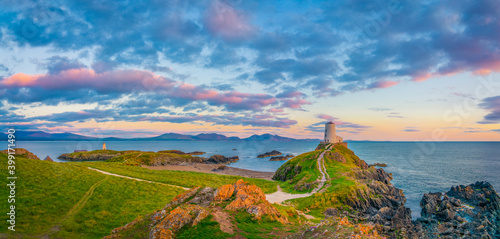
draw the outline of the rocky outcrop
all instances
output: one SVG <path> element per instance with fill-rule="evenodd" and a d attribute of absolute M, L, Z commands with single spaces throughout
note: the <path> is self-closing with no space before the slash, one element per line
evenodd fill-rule
<path fill-rule="evenodd" d="M 200 163 L 211 164 L 226 164 L 233 163 L 239 160 L 238 156 L 228 157 L 221 155 L 214 155 L 208 158 L 193 156 L 191 155 L 198 155 L 203 154 L 206 152 L 196 151 L 187 153 L 177 150 L 166 150 L 155 152 L 131 151 L 95 150 L 97 151 L 82 152 L 63 154 L 57 158 L 70 161 L 101 161 L 122 162 L 128 165 L 147 165 L 151 166 L 174 165 L 184 165 Z"/>
<path fill-rule="evenodd" d="M 205 163 L 212 164 L 226 164 L 233 163 L 239 160 L 239 157 L 237 156 L 230 157 L 226 157 L 222 155 L 214 155 L 210 157 L 205 161 Z"/>
<path fill-rule="evenodd" d="M 353 169 L 354 176 L 359 184 L 364 186 L 358 188 L 350 193 L 344 202 L 352 209 L 348 211 L 340 211 L 332 207 L 324 211 L 325 217 L 348 216 L 353 219 L 366 221 L 377 225 L 377 230 L 386 235 L 390 235 L 395 231 L 400 230 L 407 227 L 407 225 L 411 225 L 411 209 L 404 207 L 406 200 L 402 190 L 395 187 L 389 182 L 392 180 L 392 175 L 386 172 L 382 169 L 377 169 L 373 167 L 367 169 L 357 168 Z"/>
<path fill-rule="evenodd" d="M 183 155 L 202 155 L 206 153 L 206 152 L 199 151 L 195 151 L 186 153 L 182 151 L 178 150 L 161 150 L 163 151 L 158 151 L 158 153 L 171 153 Z"/>
<path fill-rule="evenodd" d="M 278 156 L 282 154 L 282 153 L 276 150 L 274 150 L 270 152 L 267 152 L 263 154 L 258 155 L 257 158 L 263 158 L 267 157 Z"/>
<path fill-rule="evenodd" d="M 272 157 L 268 160 L 271 161 L 281 161 L 289 159 L 284 156 L 275 156 L 273 157 Z"/>
<path fill-rule="evenodd" d="M 14 151 L 15 151 L 15 155 L 24 157 L 29 159 L 33 159 L 40 160 L 37 156 L 27 150 L 23 148 L 15 148 Z M 4 150 L 0 151 L 0 153 L 9 154 L 9 150 L 5 149 L 7 150 Z M 11 151 L 12 153 L 12 150 Z"/>
<path fill-rule="evenodd" d="M 189 152 L 185 154 L 192 155 L 202 155 L 206 153 L 207 152 L 197 151 L 192 151 L 194 152 Z"/>
<path fill-rule="evenodd" d="M 462 185 L 452 187 L 447 193 L 432 193 L 424 194 L 420 204 L 422 208 L 421 215 L 414 223 L 411 233 L 413 238 L 500 238 L 500 198 L 491 185 L 487 182 L 478 182 L 466 186 Z"/>
<path fill-rule="evenodd" d="M 211 171 L 216 172 L 223 171 L 228 169 L 230 168 L 225 165 L 221 165 L 219 166 L 218 167 L 211 170 Z"/>
<path fill-rule="evenodd" d="M 45 161 L 54 162 L 50 157 L 51 156 L 45 156 L 47 157 L 43 160 Z"/>
<path fill-rule="evenodd" d="M 284 165 L 277 170 L 273 176 L 272 180 L 286 181 L 290 179 L 294 178 L 295 175 L 300 174 L 301 170 L 302 170 L 302 166 L 298 165 Z"/>
<path fill-rule="evenodd" d="M 124 226 L 113 230 L 111 235 L 105 238 L 120 238 L 120 234 L 125 233 L 130 230 L 142 220 L 148 220 L 148 237 L 152 239 L 175 238 L 176 233 L 183 228 L 194 226 L 207 217 L 212 214 L 220 211 L 222 206 L 227 211 L 244 211 L 253 215 L 254 219 L 259 220 L 264 216 L 268 219 L 284 223 L 288 223 L 287 217 L 283 215 L 272 205 L 267 201 L 265 195 L 261 189 L 242 180 L 238 180 L 235 184 L 229 184 L 216 189 L 208 187 L 204 188 L 197 187 L 189 190 L 177 196 L 168 204 L 164 208 L 153 213 L 143 218 L 139 218 Z"/>
<path fill-rule="evenodd" d="M 281 161 L 286 160 L 293 157 L 293 155 L 288 155 L 284 156 L 277 156 L 271 157 L 269 161 Z"/>
<path fill-rule="evenodd" d="M 376 163 L 369 165 L 369 167 L 373 166 L 380 167 L 387 167 L 387 164 L 383 163 Z"/>

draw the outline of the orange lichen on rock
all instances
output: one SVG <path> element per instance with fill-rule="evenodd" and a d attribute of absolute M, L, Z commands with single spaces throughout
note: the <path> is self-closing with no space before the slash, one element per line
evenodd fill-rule
<path fill-rule="evenodd" d="M 214 201 L 223 201 L 228 199 L 231 198 L 235 190 L 235 186 L 231 184 L 227 184 L 229 185 L 224 185 L 217 189 L 216 194 L 214 198 Z"/>
<path fill-rule="evenodd" d="M 242 209 L 246 210 L 249 214 L 254 214 L 256 219 L 261 219 L 262 215 L 267 215 L 273 220 L 278 221 L 282 223 L 287 223 L 288 219 L 284 216 L 273 206 L 267 201 L 265 195 L 262 190 L 258 187 L 254 185 L 250 185 L 246 182 L 240 179 L 234 185 L 236 193 L 235 198 L 232 202 L 225 207 L 226 210 L 236 211 Z"/>
<path fill-rule="evenodd" d="M 235 183 L 236 199 L 227 205 L 225 209 L 235 211 L 241 209 L 247 209 L 251 205 L 255 205 L 261 202 L 266 200 L 265 195 L 260 188 L 254 185 L 249 185 L 241 179 Z"/>
<path fill-rule="evenodd" d="M 194 220 L 193 219 L 192 226 L 193 226 L 197 225 L 200 221 L 204 219 L 209 215 L 210 215 L 210 211 L 206 209 L 202 209 L 198 214 Z"/>
<path fill-rule="evenodd" d="M 288 223 L 287 217 L 283 215 L 270 203 L 266 199 L 265 195 L 261 189 L 242 180 L 238 180 L 235 184 L 224 185 L 217 189 L 206 187 L 202 189 L 198 187 L 191 189 L 177 196 L 161 210 L 155 212 L 147 217 L 151 221 L 148 225 L 149 231 L 149 238 L 155 239 L 164 238 L 173 238 L 183 227 L 194 226 L 210 215 L 212 211 L 219 211 L 216 218 L 220 219 L 223 222 L 228 220 L 223 220 L 220 202 L 232 200 L 224 209 L 233 211 L 244 210 L 248 213 L 254 215 L 256 219 L 261 219 L 264 215 L 271 220 L 277 221 L 281 223 Z M 135 222 L 112 231 L 112 238 L 116 237 L 124 229 L 128 230 Z M 224 227 L 226 233 L 233 233 L 233 230 L 229 227 Z M 223 225 L 232 225 L 229 221 Z"/>
<path fill-rule="evenodd" d="M 339 222 L 339 225 L 346 225 L 346 226 L 350 225 L 349 221 L 348 221 L 347 217 L 343 217 Z"/>
<path fill-rule="evenodd" d="M 205 209 L 197 205 L 189 204 L 183 207 L 180 206 L 171 211 L 162 221 L 155 226 L 151 232 L 152 238 L 164 238 L 164 234 L 166 235 L 173 234 L 180 230 L 182 227 L 195 221 L 195 220 L 203 210 Z M 203 216 L 201 216 L 198 222 L 201 221 Z M 206 212 L 205 218 L 208 214 Z"/>

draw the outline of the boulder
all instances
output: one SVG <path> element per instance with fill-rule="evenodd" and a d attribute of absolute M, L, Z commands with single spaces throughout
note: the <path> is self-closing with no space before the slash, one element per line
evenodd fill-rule
<path fill-rule="evenodd" d="M 211 171 L 215 172 L 222 171 L 229 169 L 230 168 L 225 165 L 221 165 L 219 166 L 218 167 L 211 170 Z"/>
<path fill-rule="evenodd" d="M 271 157 L 269 161 L 280 161 L 287 160 L 288 158 L 284 156 L 273 156 L 275 157 Z"/>
<path fill-rule="evenodd" d="M 276 150 L 274 150 L 270 152 L 267 152 L 263 154 L 258 155 L 257 158 L 263 158 L 267 157 L 278 156 L 282 154 L 282 153 Z"/>
<path fill-rule="evenodd" d="M 239 160 L 238 156 L 228 157 L 226 157 L 222 155 L 214 155 L 210 157 L 205 161 L 205 163 L 210 164 L 226 164 L 233 163 Z"/>

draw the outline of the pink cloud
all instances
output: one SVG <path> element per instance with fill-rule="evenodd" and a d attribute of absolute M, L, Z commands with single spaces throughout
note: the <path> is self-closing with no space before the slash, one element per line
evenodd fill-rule
<path fill-rule="evenodd" d="M 268 112 L 275 113 L 281 113 L 285 111 L 281 108 L 272 108 L 268 110 Z"/>
<path fill-rule="evenodd" d="M 312 103 L 306 100 L 302 99 L 287 99 L 283 100 L 283 107 L 297 109 L 301 109 L 303 105 L 311 105 Z"/>
<path fill-rule="evenodd" d="M 102 93 L 131 91 L 134 90 L 148 90 L 148 86 L 154 85 L 155 88 L 168 89 L 173 87 L 175 82 L 166 78 L 147 71 L 133 70 L 120 70 L 108 72 L 98 73 L 91 69 L 83 68 L 78 69 L 72 69 L 60 72 L 56 74 L 34 75 L 29 75 L 22 73 L 18 73 L 0 81 L 0 85 L 11 88 L 28 87 L 38 87 L 49 90 L 73 90 L 87 88 L 95 90 Z"/>
<path fill-rule="evenodd" d="M 382 81 L 378 81 L 371 84 L 368 88 L 369 89 L 384 88 L 388 88 L 396 85 L 400 82 L 393 81 L 389 81 L 381 80 Z"/>
<path fill-rule="evenodd" d="M 249 23 L 247 17 L 243 13 L 238 11 L 231 6 L 223 2 L 217 0 L 213 1 L 210 7 L 205 14 L 204 23 L 205 26 L 212 34 L 217 35 L 229 40 L 234 39 L 242 39 L 252 35 L 255 31 L 254 27 Z"/>
<path fill-rule="evenodd" d="M 302 105 L 311 104 L 311 103 L 298 97 L 304 95 L 298 91 L 277 97 L 267 94 L 257 93 L 245 93 L 234 91 L 222 92 L 195 85 L 185 83 L 172 80 L 149 71 L 135 70 L 117 70 L 106 72 L 98 73 L 91 69 L 85 68 L 71 69 L 51 74 L 49 73 L 42 75 L 31 75 L 20 73 L 11 76 L 0 81 L 0 86 L 13 89 L 19 89 L 24 87 L 39 88 L 49 91 L 57 90 L 60 91 L 72 91 L 84 89 L 92 90 L 100 94 L 140 92 L 150 92 L 159 94 L 169 99 L 179 99 L 191 101 L 205 101 L 210 105 L 219 106 L 224 105 L 230 110 L 260 110 L 265 107 L 270 106 L 280 106 L 285 108 L 300 109 Z"/>

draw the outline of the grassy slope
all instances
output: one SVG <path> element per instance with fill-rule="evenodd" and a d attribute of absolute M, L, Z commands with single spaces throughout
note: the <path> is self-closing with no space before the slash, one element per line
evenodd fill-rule
<path fill-rule="evenodd" d="M 152 170 L 145 168 L 135 166 L 131 166 L 120 163 L 112 162 L 70 162 L 74 165 L 79 165 L 99 169 L 104 171 L 127 176 L 132 177 L 169 184 L 181 186 L 189 188 L 199 186 L 216 188 L 223 185 L 233 183 L 239 179 L 243 179 L 246 181 L 256 185 L 262 189 L 266 193 L 271 193 L 277 190 L 277 182 L 260 179 L 248 178 L 238 176 L 222 175 L 193 172 L 176 171 L 166 170 Z"/>
<path fill-rule="evenodd" d="M 352 178 L 350 173 L 353 168 L 359 167 L 354 163 L 360 159 L 349 149 L 341 145 L 337 145 L 331 149 L 331 152 L 337 152 L 343 155 L 347 162 L 343 163 L 334 160 L 330 157 L 325 156 L 325 166 L 330 179 L 327 183 L 326 191 L 322 193 L 317 193 L 309 197 L 290 200 L 291 203 L 299 210 L 310 211 L 310 214 L 321 219 L 323 216 L 323 211 L 329 207 L 337 207 L 339 208 L 347 206 L 343 202 L 349 194 L 358 188 L 362 188 L 364 186 L 358 184 L 354 178 Z M 318 154 L 324 151 L 323 149 L 315 151 L 319 153 Z"/>
<path fill-rule="evenodd" d="M 17 186 L 16 191 L 17 224 L 15 233 L 10 235 L 38 238 L 42 235 L 51 233 L 50 229 L 57 225 L 60 230 L 53 235 L 60 238 L 100 238 L 109 234 L 112 229 L 131 221 L 139 215 L 144 215 L 164 206 L 170 200 L 183 190 L 177 188 L 107 176 L 89 169 L 65 163 L 58 163 L 27 159 L 20 157 L 16 157 Z M 7 175 L 7 158 L 5 154 L 0 154 L 0 173 L 1 171 L 3 184 Z M 0 209 L 9 207 L 6 200 L 0 200 Z M 7 198 L 8 194 L 7 190 L 0 190 L 0 197 Z M 1 227 L 0 233 L 7 233 L 7 227 Z M 3 222 L 8 218 L 3 213 L 0 218 Z M 90 190 L 95 185 L 94 191 Z"/>
<path fill-rule="evenodd" d="M 292 179 L 285 182 L 280 182 L 280 186 L 285 192 L 294 193 L 304 193 L 311 192 L 313 189 L 302 191 L 298 191 L 294 189 L 294 185 L 301 183 L 311 183 L 320 178 L 320 173 L 317 168 L 317 160 L 316 160 L 320 153 L 320 151 L 312 151 L 297 156 L 291 159 L 282 166 L 283 167 L 286 165 L 298 165 L 302 166 L 302 171 Z"/>

